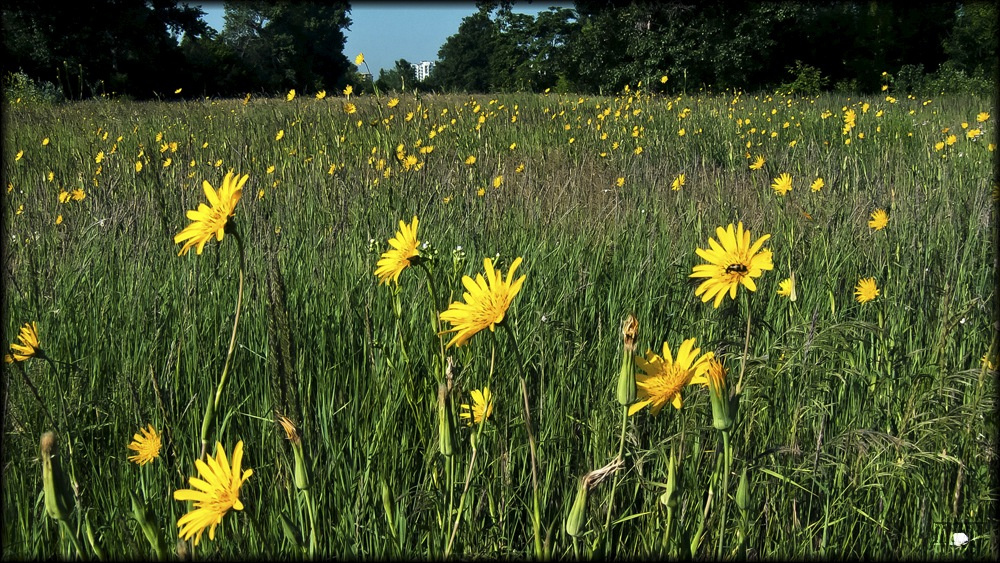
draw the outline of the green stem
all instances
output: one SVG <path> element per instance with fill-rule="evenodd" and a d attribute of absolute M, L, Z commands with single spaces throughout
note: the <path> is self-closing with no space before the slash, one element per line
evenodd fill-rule
<path fill-rule="evenodd" d="M 523 403 L 525 415 L 525 427 L 529 442 L 533 496 L 533 507 L 532 524 L 534 536 L 535 554 L 539 559 L 543 556 L 540 525 L 540 509 L 538 488 L 536 447 L 534 437 L 531 429 L 530 408 L 524 370 L 524 361 L 515 336 L 508 323 L 504 322 L 499 325 L 505 328 L 513 344 L 519 370 L 520 387 L 522 392 Z"/>
<path fill-rule="evenodd" d="M 722 476 L 722 492 L 720 500 L 722 507 L 721 517 L 717 537 L 717 541 L 716 558 L 722 560 L 723 541 L 726 536 L 725 530 L 728 501 L 728 480 L 731 463 L 731 449 L 729 431 L 722 431 L 723 441 L 723 452 L 721 453 L 724 468 Z"/>
<path fill-rule="evenodd" d="M 607 535 L 610 536 L 610 522 L 617 485 L 619 481 L 619 475 L 616 470 L 613 480 L 608 505 L 604 528 Z M 618 454 L 616 459 L 620 460 L 622 458 L 628 417 L 628 406 L 622 406 L 622 421 L 620 438 Z M 605 547 L 611 545 L 607 537 L 604 542 Z"/>
<path fill-rule="evenodd" d="M 208 431 L 220 403 L 223 390 L 228 378 L 230 362 L 235 349 L 235 342 L 240 316 L 243 295 L 245 254 L 242 240 L 235 231 L 233 235 L 237 242 L 240 261 L 238 275 L 238 289 L 234 321 L 229 345 L 223 369 L 215 395 L 214 400 L 207 410 L 205 419 L 202 428 L 200 459 L 205 457 L 208 443 Z"/>

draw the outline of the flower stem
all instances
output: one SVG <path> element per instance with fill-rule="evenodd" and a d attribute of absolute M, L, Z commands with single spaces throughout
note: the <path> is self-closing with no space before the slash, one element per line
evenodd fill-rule
<path fill-rule="evenodd" d="M 240 262 L 238 274 L 238 288 L 235 315 L 230 341 L 223 369 L 214 398 L 207 409 L 205 418 L 202 425 L 201 446 L 201 451 L 199 458 L 205 458 L 208 442 L 208 432 L 220 403 L 223 390 L 228 377 L 230 362 L 235 349 L 235 342 L 240 316 L 243 295 L 245 254 L 242 240 L 235 231 L 233 235 L 238 244 Z"/>
<path fill-rule="evenodd" d="M 619 475 L 616 471 L 612 482 L 612 486 L 608 503 L 608 508 L 604 525 L 605 533 L 610 537 L 610 522 L 614 501 L 615 493 L 619 479 Z M 621 460 L 623 454 L 625 434 L 627 426 L 628 414 L 628 406 L 622 406 L 622 421 L 619 448 L 616 459 Z M 607 537 L 604 542 L 605 547 L 611 545 Z"/>

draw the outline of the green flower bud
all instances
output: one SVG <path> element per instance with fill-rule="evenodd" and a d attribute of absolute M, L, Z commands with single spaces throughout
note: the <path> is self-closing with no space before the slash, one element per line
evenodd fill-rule
<path fill-rule="evenodd" d="M 672 445 L 670 455 L 668 462 L 668 471 L 666 491 L 659 498 L 660 503 L 672 509 L 677 507 L 677 497 L 676 458 Z"/>
<path fill-rule="evenodd" d="M 134 518 L 138 522 L 143 533 L 150 545 L 156 552 L 158 559 L 165 560 L 167 556 L 167 548 L 165 538 L 153 512 L 146 502 L 141 501 L 133 491 L 129 488 L 128 492 L 131 502 L 132 513 Z"/>
<path fill-rule="evenodd" d="M 57 454 L 58 443 L 55 433 L 50 431 L 43 434 L 40 441 L 43 478 L 43 489 L 46 513 L 52 518 L 61 521 L 66 521 L 69 513 L 69 496 L 64 473 L 63 475 Z"/>
<path fill-rule="evenodd" d="M 635 346 L 635 339 L 638 327 L 638 323 L 634 315 L 630 314 L 624 322 L 622 328 L 624 347 L 616 394 L 618 402 L 624 406 L 631 405 L 636 399 L 635 363 L 633 357 Z"/>
<path fill-rule="evenodd" d="M 439 433 L 439 449 L 443 456 L 450 456 L 454 454 L 452 441 L 453 427 L 451 415 L 450 402 L 447 384 L 443 383 L 439 385 L 438 394 L 438 411 Z"/>
<path fill-rule="evenodd" d="M 583 530 L 586 520 L 586 507 L 588 492 L 588 485 L 586 477 L 579 479 L 578 487 L 574 502 L 565 523 L 565 530 L 567 534 L 573 537 L 579 537 Z"/>
<path fill-rule="evenodd" d="M 749 487 L 746 467 L 744 467 L 741 476 L 735 500 L 740 511 L 745 513 L 748 508 L 750 500 L 749 495 Z"/>

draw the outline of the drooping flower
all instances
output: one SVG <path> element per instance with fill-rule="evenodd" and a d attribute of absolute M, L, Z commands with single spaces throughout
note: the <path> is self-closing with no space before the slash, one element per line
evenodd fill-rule
<path fill-rule="evenodd" d="M 778 195 L 783 196 L 792 189 L 792 180 L 790 174 L 786 173 L 782 173 L 779 177 L 775 177 L 771 186 L 772 188 Z"/>
<path fill-rule="evenodd" d="M 756 285 L 753 279 L 762 275 L 763 271 L 773 269 L 771 250 L 761 250 L 761 246 L 769 238 L 770 234 L 763 235 L 751 245 L 751 233 L 743 228 L 741 221 L 735 229 L 732 223 L 725 229 L 718 227 L 716 232 L 719 242 L 709 237 L 709 249 L 696 248 L 696 253 L 709 263 L 694 266 L 693 273 L 688 277 L 701 278 L 708 278 L 695 289 L 696 296 L 701 296 L 703 303 L 715 297 L 714 307 L 718 307 L 727 292 L 735 300 L 737 288 L 741 284 L 751 291 L 756 291 Z"/>
<path fill-rule="evenodd" d="M 460 418 L 467 419 L 468 425 L 479 424 L 488 419 L 492 412 L 494 404 L 494 398 L 489 388 L 485 386 L 482 390 L 476 389 L 471 391 L 472 403 L 460 405 Z"/>
<path fill-rule="evenodd" d="M 22 325 L 17 338 L 20 344 L 14 343 L 10 344 L 11 353 L 6 355 L 4 359 L 6 363 L 21 362 L 34 357 L 45 358 L 44 353 L 40 347 L 39 342 L 37 325 L 36 321 Z"/>
<path fill-rule="evenodd" d="M 222 186 L 217 192 L 207 181 L 203 181 L 203 189 L 211 207 L 201 202 L 197 210 L 188 210 L 187 216 L 192 222 L 173 238 L 176 244 L 186 241 L 177 255 L 185 255 L 191 247 L 197 245 L 196 253 L 200 255 L 205 245 L 214 235 L 219 242 L 223 239 L 226 228 L 230 225 L 229 218 L 234 215 L 235 207 L 241 198 L 243 185 L 248 181 L 248 174 L 238 178 L 230 171 L 224 178 Z"/>
<path fill-rule="evenodd" d="M 880 290 L 878 289 L 874 278 L 862 278 L 859 281 L 855 289 L 856 300 L 860 303 L 866 303 L 872 301 L 880 294 Z"/>
<path fill-rule="evenodd" d="M 463 296 L 464 302 L 453 302 L 446 311 L 440 314 L 440 320 L 450 322 L 453 328 L 444 331 L 440 334 L 457 333 L 448 343 L 447 347 L 463 345 L 475 334 L 487 328 L 493 331 L 496 325 L 502 322 L 510 305 L 522 286 L 526 276 L 522 275 L 517 280 L 513 280 L 514 273 L 523 260 L 518 256 L 512 263 L 505 279 L 500 271 L 496 271 L 490 258 L 484 258 L 485 279 L 481 273 L 474 279 L 469 276 L 463 276 L 462 282 L 466 290 Z"/>
<path fill-rule="evenodd" d="M 398 279 L 402 271 L 411 265 L 410 259 L 419 255 L 418 247 L 420 243 L 417 237 L 418 218 L 414 216 L 410 225 L 406 225 L 401 219 L 399 223 L 399 229 L 393 238 L 389 239 L 389 243 L 392 248 L 382 254 L 374 274 L 379 277 L 379 283 L 383 284 L 393 280 L 398 286 Z"/>
<path fill-rule="evenodd" d="M 870 220 L 868 223 L 869 227 L 877 231 L 883 229 L 887 224 L 889 219 L 887 214 L 884 209 L 879 208 L 872 212 Z"/>
<path fill-rule="evenodd" d="M 197 546 L 205 529 L 209 528 L 209 539 L 214 541 L 214 535 L 216 527 L 229 510 L 242 510 L 244 506 L 239 498 L 240 487 L 253 473 L 252 468 L 242 471 L 243 443 L 241 439 L 233 449 L 231 467 L 221 443 L 216 443 L 216 458 L 208 457 L 208 464 L 199 459 L 194 462 L 201 478 L 193 477 L 188 478 L 192 489 L 181 489 L 174 491 L 173 498 L 179 501 L 194 501 L 194 509 L 179 518 L 177 523 L 180 539 L 187 540 L 194 536 L 194 545 Z"/>
<path fill-rule="evenodd" d="M 132 443 L 128 444 L 127 448 L 136 452 L 134 455 L 130 455 L 127 459 L 141 466 L 155 460 L 159 456 L 161 448 L 161 437 L 151 423 L 147 427 L 134 434 Z"/>
<path fill-rule="evenodd" d="M 694 348 L 695 337 L 683 341 L 674 359 L 667 342 L 663 343 L 662 356 L 650 351 L 646 352 L 645 357 L 635 356 L 636 365 L 645 373 L 636 375 L 637 400 L 629 407 L 628 414 L 632 415 L 649 405 L 651 415 L 656 415 L 668 402 L 678 409 L 682 406 L 681 390 L 693 382 L 700 382 L 709 367 L 708 360 L 715 356 L 711 351 L 699 357 L 700 348 Z"/>

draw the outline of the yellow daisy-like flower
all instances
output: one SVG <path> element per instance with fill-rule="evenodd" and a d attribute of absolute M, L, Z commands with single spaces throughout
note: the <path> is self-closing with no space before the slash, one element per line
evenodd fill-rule
<path fill-rule="evenodd" d="M 80 201 L 86 198 L 86 192 L 80 188 L 76 188 L 71 194 L 72 199 L 76 201 Z"/>
<path fill-rule="evenodd" d="M 467 420 L 468 425 L 478 424 L 488 419 L 492 412 L 494 404 L 494 398 L 488 387 L 485 387 L 481 390 L 471 390 L 472 404 L 464 404 L 460 405 L 461 410 L 460 417 Z"/>
<path fill-rule="evenodd" d="M 876 209 L 871 215 L 870 221 L 868 223 L 869 227 L 877 231 L 883 229 L 887 224 L 889 219 L 887 213 L 882 209 Z"/>
<path fill-rule="evenodd" d="M 347 85 L 343 91 L 343 94 L 349 98 L 353 92 L 353 86 L 349 84 L 350 85 Z"/>
<path fill-rule="evenodd" d="M 980 112 L 977 116 L 977 121 L 978 123 L 982 123 L 988 120 L 990 116 L 990 114 L 986 112 Z"/>
<path fill-rule="evenodd" d="M 440 332 L 444 334 L 452 332 L 458 333 L 448 342 L 447 347 L 463 345 L 475 334 L 486 328 L 494 331 L 496 325 L 502 322 L 513 299 L 520 290 L 526 277 L 525 275 L 512 282 L 515 271 L 522 261 L 522 257 L 517 257 L 513 262 L 504 280 L 501 272 L 495 270 L 491 258 L 484 258 L 485 279 L 482 274 L 478 274 L 475 280 L 469 276 L 463 276 L 462 283 L 467 291 L 463 295 L 464 302 L 453 302 L 446 311 L 440 314 L 440 320 L 450 322 L 454 328 Z"/>
<path fill-rule="evenodd" d="M 783 196 L 792 189 L 792 180 L 790 174 L 786 173 L 782 173 L 779 177 L 774 178 L 771 188 L 779 195 Z"/>
<path fill-rule="evenodd" d="M 636 375 L 636 402 L 629 407 L 628 414 L 632 415 L 650 405 L 650 413 L 655 416 L 669 401 L 677 410 L 682 407 L 681 389 L 692 383 L 702 382 L 709 365 L 707 361 L 715 356 L 711 351 L 699 357 L 700 348 L 694 348 L 695 337 L 683 341 L 677 352 L 676 358 L 672 357 L 668 342 L 663 342 L 662 356 L 647 350 L 645 358 L 635 356 L 636 365 L 645 373 Z"/>
<path fill-rule="evenodd" d="M 355 63 L 356 65 L 360 65 L 364 63 L 365 61 L 363 53 L 359 53 L 356 57 L 355 59 Z"/>
<path fill-rule="evenodd" d="M 773 270 L 771 250 L 761 250 L 761 247 L 771 234 L 764 235 L 751 245 L 751 235 L 740 222 L 736 228 L 730 223 L 726 230 L 719 226 L 716 231 L 719 241 L 709 238 L 709 249 L 696 248 L 696 253 L 709 263 L 694 266 L 693 273 L 688 277 L 701 278 L 708 278 L 695 289 L 696 296 L 701 296 L 703 303 L 715 297 L 714 307 L 718 308 L 727 291 L 731 298 L 735 299 L 737 287 L 741 284 L 751 291 L 757 290 L 753 278 L 761 276 L 764 270 Z"/>
<path fill-rule="evenodd" d="M 476 163 L 477 158 L 473 155 L 469 155 L 465 160 L 465 164 L 470 166 Z"/>
<path fill-rule="evenodd" d="M 141 466 L 155 460 L 159 456 L 161 448 L 161 436 L 155 429 L 151 423 L 147 427 L 134 434 L 132 443 L 128 444 L 127 448 L 136 452 L 134 455 L 130 455 L 127 459 Z"/>
<path fill-rule="evenodd" d="M 776 293 L 780 296 L 789 298 L 794 301 L 795 300 L 793 297 L 795 294 L 794 282 L 791 277 L 783 280 L 779 283 L 779 287 Z"/>
<path fill-rule="evenodd" d="M 320 90 L 315 94 L 315 98 L 318 100 L 322 100 L 326 97 L 326 93 L 325 90 Z"/>
<path fill-rule="evenodd" d="M 390 99 L 387 103 L 387 107 L 391 108 L 395 108 L 398 104 L 400 99 L 395 97 Z"/>
<path fill-rule="evenodd" d="M 21 362 L 33 357 L 45 358 L 44 353 L 40 347 L 39 342 L 37 324 L 35 321 L 30 323 L 25 323 L 21 328 L 18 337 L 20 344 L 14 343 L 10 344 L 11 353 L 6 355 L 4 359 L 6 363 Z"/>
<path fill-rule="evenodd" d="M 193 222 L 175 236 L 174 241 L 176 245 L 186 240 L 178 255 L 185 255 L 191 247 L 197 245 L 196 252 L 200 256 L 205 245 L 214 235 L 218 241 L 222 241 L 226 228 L 230 225 L 228 218 L 234 215 L 235 208 L 241 197 L 243 185 L 247 182 L 249 174 L 238 178 L 230 171 L 224 178 L 221 188 L 217 192 L 207 181 L 203 181 L 203 189 L 211 207 L 201 202 L 197 210 L 189 210 L 185 216 Z"/>
<path fill-rule="evenodd" d="M 686 178 L 684 173 L 677 176 L 673 181 L 671 185 L 672 190 L 676 191 L 685 185 Z"/>
<path fill-rule="evenodd" d="M 296 94 L 295 89 L 290 89 L 290 90 L 286 96 L 286 101 L 291 101 L 295 98 Z"/>
<path fill-rule="evenodd" d="M 872 301 L 880 294 L 880 290 L 878 289 L 874 278 L 862 278 L 859 281 L 855 289 L 856 300 L 860 303 L 866 303 Z"/>
<path fill-rule="evenodd" d="M 750 170 L 758 170 L 763 167 L 766 161 L 764 156 L 758 155 L 754 161 L 754 162 L 749 165 Z"/>
<path fill-rule="evenodd" d="M 194 545 L 197 546 L 205 529 L 209 528 L 209 539 L 214 541 L 215 528 L 229 510 L 242 510 L 244 506 L 239 498 L 239 491 L 243 484 L 253 473 L 252 469 L 242 470 L 243 443 L 241 439 L 236 445 L 232 453 L 232 462 L 231 467 L 221 443 L 216 443 L 216 458 L 208 457 L 206 463 L 199 459 L 194 462 L 201 478 L 191 476 L 188 483 L 194 488 L 176 490 L 173 494 L 175 501 L 195 501 L 194 509 L 178 519 L 179 537 L 185 541 L 194 536 Z"/>
<path fill-rule="evenodd" d="M 406 225 L 401 219 L 399 223 L 399 229 L 393 238 L 388 241 L 392 248 L 381 255 L 374 274 L 379 277 L 379 283 L 383 284 L 393 280 L 398 286 L 398 279 L 402 271 L 411 265 L 410 259 L 419 255 L 418 248 L 420 242 L 417 237 L 418 218 L 414 216 L 410 225 Z"/>
<path fill-rule="evenodd" d="M 357 109 L 354 103 L 344 103 L 343 106 L 344 111 L 348 114 L 352 114 L 356 113 Z"/>
<path fill-rule="evenodd" d="M 812 192 L 817 192 L 821 190 L 825 186 L 825 182 L 822 177 L 817 177 L 811 185 L 810 188 Z"/>

